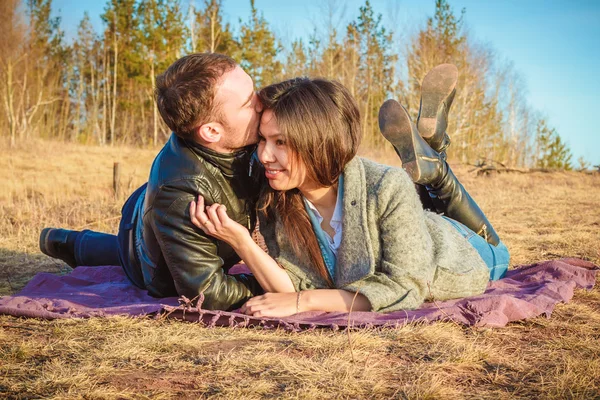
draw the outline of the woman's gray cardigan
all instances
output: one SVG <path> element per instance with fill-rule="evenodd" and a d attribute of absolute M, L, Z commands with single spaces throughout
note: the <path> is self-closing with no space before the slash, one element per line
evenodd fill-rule
<path fill-rule="evenodd" d="M 334 287 L 353 292 L 358 291 L 369 299 L 373 311 L 387 312 L 418 307 L 427 299 L 443 300 L 480 294 L 485 290 L 489 279 L 489 270 L 477 252 L 451 224 L 439 215 L 424 211 L 415 190 L 414 185 L 404 170 L 375 163 L 369 160 L 356 157 L 344 169 L 343 228 L 341 244 L 338 250 L 335 276 L 333 280 Z M 286 237 L 280 219 L 271 224 L 261 217 L 260 229 L 270 254 L 288 273 L 297 291 L 330 287 L 312 268 L 308 257 L 297 257 Z"/>

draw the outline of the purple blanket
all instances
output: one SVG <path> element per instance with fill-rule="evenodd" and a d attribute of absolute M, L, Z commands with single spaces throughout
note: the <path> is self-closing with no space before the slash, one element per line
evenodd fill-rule
<path fill-rule="evenodd" d="M 380 326 L 398 326 L 415 321 L 451 320 L 466 325 L 497 327 L 505 326 L 509 322 L 533 317 L 543 314 L 549 317 L 557 303 L 570 301 L 575 288 L 590 289 L 594 287 L 598 267 L 587 261 L 571 258 L 548 261 L 520 267 L 510 271 L 504 279 L 490 283 L 484 294 L 467 298 L 441 302 L 424 303 L 419 309 L 389 313 L 362 312 L 342 313 L 307 312 L 284 318 L 254 318 L 236 312 L 212 311 L 190 306 L 186 299 L 168 298 L 159 299 L 148 296 L 145 291 L 132 286 L 118 266 L 92 267 L 78 267 L 70 274 L 62 277 L 43 272 L 35 276 L 18 295 L 0 297 L 0 314 L 51 319 L 62 318 L 80 318 L 117 315 L 144 316 L 151 314 L 201 322 L 208 326 L 225 326 L 236 327 L 259 326 L 270 328 L 280 327 L 295 331 L 320 327 L 339 329 L 349 325 L 353 327 Z"/>

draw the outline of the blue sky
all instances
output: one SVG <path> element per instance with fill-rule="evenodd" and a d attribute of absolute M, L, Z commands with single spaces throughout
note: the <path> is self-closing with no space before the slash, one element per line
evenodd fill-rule
<path fill-rule="evenodd" d="M 466 27 L 475 39 L 492 47 L 500 58 L 512 62 L 525 82 L 526 96 L 533 108 L 544 114 L 571 148 L 575 167 L 580 156 L 595 165 L 600 164 L 600 130 L 596 122 L 596 113 L 600 113 L 600 0 L 448 0 L 457 15 L 461 9 L 466 8 L 465 21 Z M 280 0 L 255 0 L 256 6 L 270 23 L 272 28 L 285 43 L 297 37 L 305 37 L 316 28 L 323 26 L 325 22 L 322 4 L 327 0 L 284 1 Z M 375 12 L 384 14 L 384 24 L 398 35 L 399 43 L 423 23 L 434 11 L 434 0 L 371 0 Z M 101 28 L 99 15 L 103 12 L 105 0 L 54 0 L 54 8 L 63 18 L 62 26 L 68 37 L 75 34 L 77 25 L 87 10 L 95 26 Z M 249 15 L 249 0 L 223 0 L 225 19 L 236 25 L 238 18 L 247 19 Z M 337 1 L 340 13 L 345 10 L 341 25 L 357 16 L 359 7 L 364 4 L 364 0 Z M 203 0 L 191 0 L 200 5 Z M 181 0 L 186 7 L 189 0 Z"/>

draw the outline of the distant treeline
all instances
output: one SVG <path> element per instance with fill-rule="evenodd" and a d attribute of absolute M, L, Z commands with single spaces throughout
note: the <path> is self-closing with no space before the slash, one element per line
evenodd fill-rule
<path fill-rule="evenodd" d="M 295 39 L 285 48 L 252 0 L 250 15 L 235 28 L 222 20 L 222 0 L 204 0 L 200 6 L 185 8 L 180 0 L 107 0 L 102 18 L 104 32 L 94 31 L 87 13 L 79 24 L 76 37 L 67 42 L 60 26 L 60 17 L 51 17 L 52 0 L 1 0 L 0 5 L 0 96 L 3 110 L 0 116 L 0 135 L 9 136 L 12 144 L 28 138 L 45 138 L 108 145 L 123 143 L 146 145 L 164 143 L 170 132 L 158 115 L 153 100 L 154 78 L 182 55 L 192 52 L 218 52 L 232 55 L 254 79 L 257 87 L 295 76 L 318 76 L 339 80 L 349 88 L 360 105 L 365 142 L 373 146 L 382 144 L 377 124 L 378 108 L 390 96 L 399 99 L 415 117 L 419 106 L 420 83 L 427 71 L 439 63 L 450 62 L 456 64 L 460 75 L 457 95 L 452 106 L 449 132 L 452 139 L 449 156 L 465 162 L 491 159 L 513 166 L 571 167 L 571 154 L 558 134 L 528 104 L 521 81 L 511 64 L 502 64 L 492 50 L 479 44 L 462 29 L 465 10 L 456 15 L 446 0 L 436 0 L 432 5 L 433 14 L 408 39 L 400 42 L 367 0 L 360 9 L 356 20 L 334 24 L 342 3 L 330 1 L 323 7 L 323 29 L 315 29 L 308 39 Z"/>

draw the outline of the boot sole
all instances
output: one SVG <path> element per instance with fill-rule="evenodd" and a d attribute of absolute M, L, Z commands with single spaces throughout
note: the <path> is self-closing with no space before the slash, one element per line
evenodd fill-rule
<path fill-rule="evenodd" d="M 40 251 L 45 254 L 49 256 L 54 257 L 47 251 L 48 245 L 47 241 L 49 234 L 49 232 L 54 228 L 44 228 L 41 233 L 40 236 L 39 243 Z"/>
<path fill-rule="evenodd" d="M 447 99 L 455 88 L 458 78 L 458 69 L 452 64 L 442 64 L 429 71 L 423 80 L 421 88 L 421 107 L 417 125 L 418 130 L 422 137 L 426 139 L 430 138 L 435 134 L 437 121 L 437 114 L 440 104 Z"/>
<path fill-rule="evenodd" d="M 387 100 L 381 107 L 379 113 L 379 125 L 382 135 L 393 145 L 395 150 L 402 162 L 402 167 L 415 182 L 420 176 L 420 170 L 416 160 L 415 147 L 412 129 L 412 122 L 408 113 L 404 107 L 395 100 Z"/>

